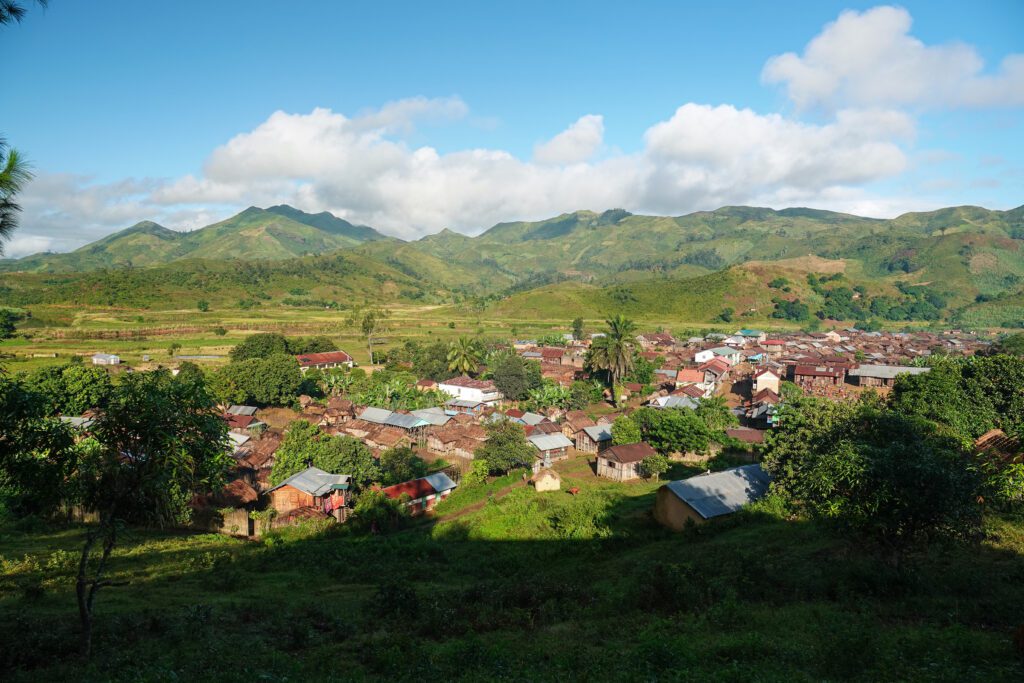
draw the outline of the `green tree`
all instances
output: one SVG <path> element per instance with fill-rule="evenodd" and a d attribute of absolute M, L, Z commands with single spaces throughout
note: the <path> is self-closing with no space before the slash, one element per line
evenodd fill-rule
<path fill-rule="evenodd" d="M 639 472 L 641 476 L 648 479 L 652 478 L 656 480 L 669 469 L 669 461 L 664 455 L 658 454 L 654 454 L 643 459 L 639 464 Z"/>
<path fill-rule="evenodd" d="M 371 531 L 376 533 L 393 530 L 401 527 L 409 517 L 409 510 L 402 500 L 392 499 L 386 496 L 383 492 L 370 490 L 360 494 L 356 503 L 350 524 L 356 529 L 363 532 Z"/>
<path fill-rule="evenodd" d="M 581 410 L 592 404 L 600 402 L 604 396 L 600 384 L 594 381 L 588 381 L 578 380 L 573 382 L 569 389 L 569 397 L 566 407 L 571 410 Z"/>
<path fill-rule="evenodd" d="M 338 351 L 338 346 L 333 340 L 325 336 L 314 336 L 312 337 L 287 340 L 288 352 L 294 355 Z"/>
<path fill-rule="evenodd" d="M 0 340 L 11 338 L 16 333 L 16 323 L 22 319 L 21 315 L 7 309 L 0 309 Z M 3 243 L 0 243 L 1 248 Z M 0 251 L 1 256 L 3 251 Z"/>
<path fill-rule="evenodd" d="M 588 354 L 588 365 L 593 369 L 606 373 L 609 387 L 612 388 L 613 402 L 617 404 L 619 398 L 614 388 L 632 368 L 634 356 L 636 325 L 620 314 L 606 320 L 607 329 L 604 335 L 595 339 Z"/>
<path fill-rule="evenodd" d="M 526 360 L 516 354 L 508 353 L 502 355 L 490 370 L 493 381 L 497 387 L 507 399 L 517 401 L 526 399 L 531 390 L 539 388 L 543 383 L 540 367 L 538 363 Z"/>
<path fill-rule="evenodd" d="M 271 470 L 269 480 L 272 485 L 276 485 L 312 466 L 333 474 L 345 474 L 351 476 L 355 487 L 364 487 L 381 478 L 380 469 L 370 450 L 360 441 L 352 437 L 336 437 L 325 434 L 315 425 L 303 420 L 297 420 L 289 423 L 285 437 L 275 455 L 275 462 Z"/>
<path fill-rule="evenodd" d="M 474 339 L 461 335 L 457 340 L 451 343 L 448 348 L 447 358 L 449 370 L 464 374 L 475 373 L 478 369 L 482 353 L 479 342 Z"/>
<path fill-rule="evenodd" d="M 645 386 L 653 384 L 655 380 L 655 372 L 656 368 L 655 364 L 635 352 L 633 360 L 632 368 L 623 378 L 625 381 L 638 383 Z"/>
<path fill-rule="evenodd" d="M 990 354 L 1004 354 L 1018 356 L 1024 356 L 1024 333 L 1015 333 L 1002 338 L 991 347 Z"/>
<path fill-rule="evenodd" d="M 382 452 L 379 461 L 382 477 L 382 483 L 387 486 L 420 478 L 427 474 L 427 466 L 425 461 L 417 455 L 414 450 L 408 447 L 396 447 Z"/>
<path fill-rule="evenodd" d="M 213 329 L 213 333 L 218 336 L 225 336 L 227 333 L 227 329 L 222 326 L 218 326 Z"/>
<path fill-rule="evenodd" d="M 201 312 L 208 312 L 210 308 L 210 305 L 208 301 L 204 299 L 200 299 L 197 303 L 197 309 Z"/>
<path fill-rule="evenodd" d="M 976 500 L 981 488 L 981 479 L 957 439 L 941 432 L 936 425 L 918 417 L 908 417 L 882 407 L 878 400 L 840 403 L 805 397 L 783 405 L 779 426 L 768 435 L 764 451 L 764 467 L 773 477 L 773 489 L 785 496 L 792 506 L 812 516 L 834 521 L 847 529 L 879 541 L 897 564 L 904 550 L 914 542 L 941 535 L 965 538 L 977 532 L 981 510 Z"/>
<path fill-rule="evenodd" d="M 23 377 L 24 385 L 41 397 L 49 414 L 79 415 L 87 410 L 94 408 L 103 408 L 112 392 L 113 385 L 107 372 L 101 368 L 70 363 L 65 365 L 40 368 Z"/>
<path fill-rule="evenodd" d="M 21 208 L 16 202 L 16 197 L 33 177 L 28 164 L 16 149 L 9 147 L 4 139 L 0 136 L 0 256 L 4 254 L 3 247 L 4 243 L 9 239 L 18 225 Z M 3 19 L 12 15 L 10 7 L 4 7 L 4 3 L 0 3 L 0 23 L 5 23 Z"/>
<path fill-rule="evenodd" d="M 291 403 L 298 395 L 302 386 L 303 378 L 297 361 L 292 355 L 277 354 L 264 358 L 252 358 L 243 361 L 230 363 L 216 372 L 213 382 L 215 396 L 223 403 L 251 402 L 261 405 L 285 405 Z"/>
<path fill-rule="evenodd" d="M 576 317 L 572 322 L 573 337 L 575 340 L 579 340 L 583 339 L 584 335 L 584 321 L 582 317 Z"/>
<path fill-rule="evenodd" d="M 168 370 L 129 374 L 115 388 L 106 408 L 91 427 L 92 438 L 76 447 L 77 462 L 68 485 L 69 500 L 98 513 L 99 522 L 88 529 L 80 560 L 76 588 L 82 631 L 82 648 L 87 657 L 91 650 L 94 601 L 100 588 L 117 584 L 105 577 L 106 567 L 125 521 L 161 525 L 186 522 L 190 513 L 189 503 L 195 493 L 213 491 L 222 486 L 233 459 L 229 456 L 226 427 L 209 395 L 201 384 L 175 381 Z M 91 559 L 98 543 L 100 555 L 97 561 Z"/>
<path fill-rule="evenodd" d="M 346 321 L 347 326 L 357 329 L 366 342 L 371 364 L 375 362 L 373 348 L 374 337 L 387 329 L 387 322 L 391 314 L 387 309 L 379 307 L 367 307 L 354 309 Z"/>
<path fill-rule="evenodd" d="M 711 433 L 704 421 L 691 410 L 680 408 L 661 409 L 642 408 L 631 415 L 632 419 L 638 424 L 643 440 L 662 454 L 677 452 L 686 453 L 705 453 L 709 444 Z"/>
<path fill-rule="evenodd" d="M 535 459 L 537 451 L 527 440 L 522 426 L 509 420 L 498 420 L 485 425 L 488 438 L 474 453 L 476 459 L 486 462 L 491 473 L 505 473 L 515 468 L 531 465 Z"/>
<path fill-rule="evenodd" d="M 612 440 L 614 445 L 637 443 L 643 440 L 639 425 L 629 416 L 621 415 L 615 419 L 612 425 Z"/>
<path fill-rule="evenodd" d="M 718 395 L 702 399 L 693 413 L 703 421 L 711 432 L 720 432 L 727 428 L 738 424 L 738 419 L 732 412 L 728 405 L 725 396 Z"/>
<path fill-rule="evenodd" d="M 289 354 L 288 341 L 283 335 L 275 333 L 257 333 L 246 338 L 231 350 L 230 357 L 232 361 L 240 361 L 259 358 L 266 358 L 275 354 Z"/>

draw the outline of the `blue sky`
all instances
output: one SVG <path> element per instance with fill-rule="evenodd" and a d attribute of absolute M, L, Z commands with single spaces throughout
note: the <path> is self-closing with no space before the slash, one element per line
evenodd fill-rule
<path fill-rule="evenodd" d="M 447 226 L 472 233 L 499 220 L 534 218 L 611 203 L 631 210 L 675 214 L 731 203 L 797 204 L 883 215 L 966 202 L 1004 209 L 1024 203 L 1024 66 L 1013 57 L 1024 52 L 1024 2 L 905 3 L 898 9 L 857 2 L 725 3 L 407 3 L 133 2 L 53 0 L 47 10 L 33 9 L 22 24 L 0 29 L 0 57 L 5 65 L 0 102 L 0 132 L 34 161 L 39 178 L 26 193 L 23 227 L 8 253 L 71 248 L 147 217 L 184 230 L 222 218 L 247 205 L 288 202 L 308 210 L 326 209 L 409 239 Z M 817 56 L 806 52 L 811 41 L 824 36 L 826 44 Z M 795 53 L 787 65 L 767 66 L 784 53 Z"/>

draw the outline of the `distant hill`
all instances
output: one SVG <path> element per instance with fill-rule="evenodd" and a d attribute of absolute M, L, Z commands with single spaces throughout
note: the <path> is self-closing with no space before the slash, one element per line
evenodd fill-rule
<path fill-rule="evenodd" d="M 816 306 L 823 305 L 822 293 L 806 286 L 808 274 L 827 274 L 840 267 L 844 280 L 829 286 L 864 289 L 863 301 L 883 296 L 909 306 L 907 286 L 925 286 L 935 301 L 941 300 L 944 320 L 1014 325 L 1024 298 L 1024 207 L 1002 212 L 969 206 L 906 214 L 888 221 L 808 208 L 774 209 L 736 206 L 675 217 L 638 215 L 619 209 L 602 212 L 578 211 L 539 221 L 502 222 L 474 237 L 447 230 L 407 243 L 325 213 L 311 214 L 284 205 L 263 209 L 252 207 L 226 220 L 189 233 L 179 233 L 146 221 L 68 254 L 44 254 L 0 263 L 0 271 L 47 273 L 154 267 L 184 260 L 303 264 L 293 277 L 320 287 L 327 261 L 300 259 L 333 251 L 383 281 L 399 283 L 400 297 L 435 304 L 484 297 L 496 313 L 512 316 L 564 316 L 571 312 L 597 315 L 620 309 L 635 315 L 667 315 L 707 321 L 729 306 L 755 320 L 772 314 L 774 297 L 802 298 Z M 788 292 L 768 291 L 766 283 L 783 276 L 793 282 Z M 373 287 L 360 285 L 347 295 L 373 299 Z M 31 278 L 14 281 L 14 285 L 30 287 Z"/>
<path fill-rule="evenodd" d="M 257 260 L 269 259 L 276 260 L 323 253 L 346 247 L 352 247 L 368 241 L 389 239 L 368 226 L 357 226 L 327 213 L 310 214 L 282 205 L 265 209 L 251 207 L 228 219 L 191 232 L 179 232 L 145 221 L 66 254 L 37 254 L 15 261 L 0 261 L 0 271 L 51 272 L 72 272 L 114 267 L 141 267 L 165 264 L 178 260 L 191 258 Z"/>

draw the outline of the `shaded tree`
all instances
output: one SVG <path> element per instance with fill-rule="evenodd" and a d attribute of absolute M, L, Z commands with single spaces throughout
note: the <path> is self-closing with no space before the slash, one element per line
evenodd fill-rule
<path fill-rule="evenodd" d="M 276 333 L 258 333 L 248 337 L 230 350 L 230 357 L 232 361 L 240 361 L 259 358 L 266 358 L 275 354 L 289 354 L 288 341 L 283 335 Z"/>
<path fill-rule="evenodd" d="M 427 466 L 425 461 L 417 455 L 413 449 L 404 446 L 386 450 L 380 454 L 379 464 L 382 474 L 382 483 L 387 486 L 420 478 L 427 474 Z"/>
<path fill-rule="evenodd" d="M 537 451 L 527 440 L 522 426 L 509 420 L 502 419 L 486 424 L 487 439 L 474 453 L 476 459 L 486 462 L 491 473 L 505 473 L 515 468 L 531 465 L 535 459 Z"/>
<path fill-rule="evenodd" d="M 507 399 L 519 401 L 526 399 L 531 391 L 538 388 L 543 384 L 543 380 L 539 364 L 525 359 L 518 355 L 509 353 L 501 356 L 490 370 L 493 381 L 497 387 Z"/>
<path fill-rule="evenodd" d="M 613 403 L 618 403 L 615 387 L 633 367 L 636 327 L 634 323 L 620 314 L 606 320 L 607 328 L 604 335 L 595 339 L 588 354 L 588 363 L 591 368 L 606 373 L 608 380 L 608 385 L 612 390 Z"/>

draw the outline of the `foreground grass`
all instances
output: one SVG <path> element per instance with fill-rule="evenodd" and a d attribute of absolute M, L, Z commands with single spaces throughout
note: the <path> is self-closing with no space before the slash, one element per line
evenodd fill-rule
<path fill-rule="evenodd" d="M 5 557 L 0 585 L 0 677 L 16 680 L 281 680 L 341 673 L 353 679 L 492 679 L 933 680 L 1019 680 L 1024 672 L 1011 635 L 1024 619 L 1024 519 L 992 518 L 986 540 L 976 547 L 937 545 L 912 557 L 901 573 L 814 523 L 786 520 L 765 508 L 680 536 L 661 530 L 649 518 L 655 482 L 621 486 L 596 480 L 580 460 L 561 464 L 564 486 L 579 486 L 579 496 L 517 487 L 496 498 L 515 478 L 464 491 L 446 503 L 446 515 L 485 500 L 484 505 L 448 522 L 427 522 L 387 536 L 355 537 L 342 528 L 320 533 L 294 532 L 255 544 L 211 535 L 137 531 L 114 556 L 113 572 L 132 584 L 99 594 L 95 660 L 84 667 L 75 654 L 76 629 L 72 577 L 81 528 L 23 524 L 0 527 L 0 553 Z"/>

